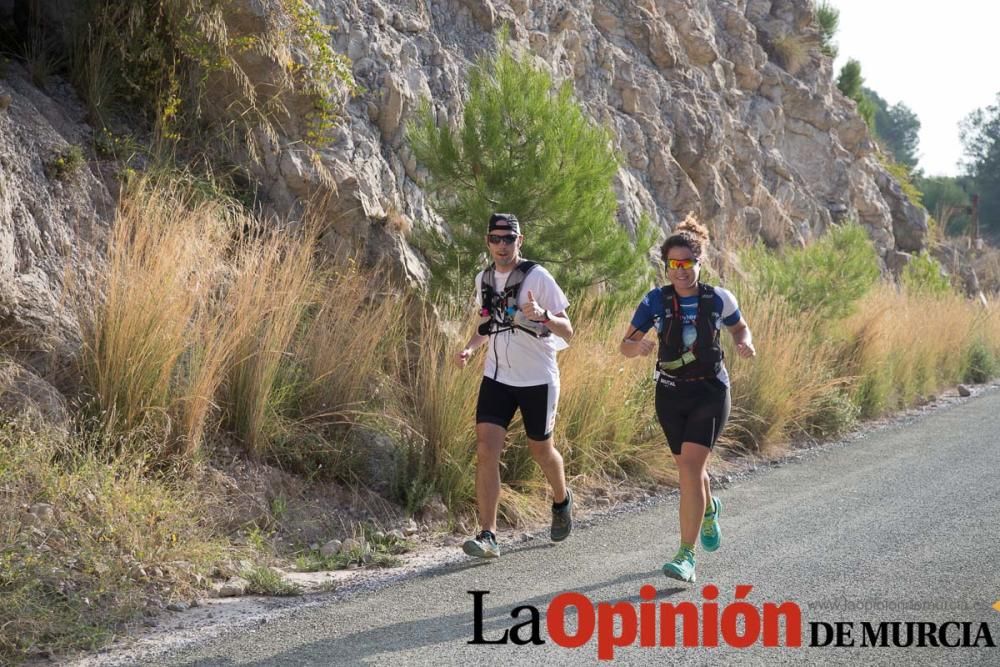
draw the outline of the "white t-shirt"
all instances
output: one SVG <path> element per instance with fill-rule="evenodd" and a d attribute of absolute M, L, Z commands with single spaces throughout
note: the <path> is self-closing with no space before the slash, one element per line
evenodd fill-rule
<path fill-rule="evenodd" d="M 532 386 L 544 384 L 559 384 L 559 373 L 556 357 L 557 352 L 568 347 L 568 343 L 554 333 L 540 339 L 518 328 L 491 335 L 487 345 L 487 356 L 484 369 L 484 375 L 504 384 L 512 386 Z M 525 278 L 518 292 L 518 308 L 526 303 L 529 289 L 538 304 L 552 314 L 563 312 L 570 305 L 568 300 L 550 273 L 540 265 L 536 265 Z M 484 271 L 480 271 L 475 278 L 477 311 L 482 308 L 482 280 Z M 495 288 L 498 292 L 504 288 L 510 274 L 497 271 L 495 275 Z"/>

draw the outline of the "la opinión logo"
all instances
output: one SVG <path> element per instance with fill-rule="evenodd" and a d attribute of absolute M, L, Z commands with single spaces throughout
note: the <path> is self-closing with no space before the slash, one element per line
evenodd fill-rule
<path fill-rule="evenodd" d="M 746 648 L 759 642 L 768 647 L 786 646 L 797 647 L 801 645 L 801 610 L 796 602 L 766 603 L 760 609 L 745 600 L 752 590 L 751 584 L 736 586 L 735 600 L 721 608 L 716 601 L 720 590 L 712 584 L 702 588 L 702 604 L 686 601 L 677 603 L 655 602 L 657 591 L 651 584 L 640 587 L 640 603 L 623 602 L 595 604 L 580 592 L 567 592 L 556 595 L 546 607 L 545 625 L 548 636 L 554 644 L 567 648 L 581 648 L 596 636 L 598 659 L 612 660 L 616 648 L 636 645 L 647 648 L 677 646 L 677 630 L 681 630 L 681 647 L 714 647 L 724 644 L 738 648 Z M 483 599 L 490 591 L 467 591 L 473 598 L 474 637 L 468 644 L 542 644 L 540 611 L 532 605 L 523 605 L 511 610 L 511 618 L 521 621 L 491 640 L 483 636 Z M 566 618 L 569 608 L 576 611 L 576 629 L 567 629 Z M 780 631 L 782 620 L 785 634 Z"/>
<path fill-rule="evenodd" d="M 657 588 L 647 584 L 640 588 L 638 604 L 627 601 L 594 603 L 581 592 L 566 592 L 556 595 L 545 608 L 545 631 L 550 641 L 564 648 L 580 648 L 595 640 L 598 660 L 612 660 L 616 649 L 636 645 L 643 648 L 704 647 L 728 646 L 741 649 L 755 646 L 801 648 L 804 636 L 801 608 L 795 601 L 765 602 L 759 607 L 747 601 L 752 585 L 736 585 L 734 600 L 722 607 L 718 602 L 719 588 L 712 584 L 702 587 L 702 602 L 656 602 Z M 850 621 L 814 621 L 809 623 L 809 647 L 996 647 L 986 622 L 860 622 L 855 635 L 855 623 Z M 544 645 L 540 610 L 532 605 L 522 605 L 511 610 L 510 617 L 517 622 L 497 636 L 486 637 L 483 628 L 483 604 L 489 590 L 468 591 L 473 598 L 473 638 L 467 643 L 475 645 L 517 644 Z M 570 610 L 575 611 L 575 629 L 566 626 Z"/>

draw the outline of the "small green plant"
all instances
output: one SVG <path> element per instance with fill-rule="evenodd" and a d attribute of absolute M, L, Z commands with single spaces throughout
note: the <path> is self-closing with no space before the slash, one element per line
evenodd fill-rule
<path fill-rule="evenodd" d="M 834 7 L 826 0 L 822 0 L 815 8 L 815 15 L 820 34 L 821 49 L 824 54 L 832 59 L 836 58 L 838 54 L 838 48 L 833 39 L 839 27 L 839 10 Z"/>
<path fill-rule="evenodd" d="M 396 451 L 395 477 L 392 481 L 392 494 L 394 499 L 403 506 L 407 514 L 411 514 L 423 506 L 434 491 L 435 486 L 432 473 L 428 468 L 428 464 L 426 460 L 428 450 L 423 442 L 415 441 L 415 436 L 399 446 Z"/>
<path fill-rule="evenodd" d="M 969 348 L 963 377 L 963 381 L 973 383 L 984 383 L 997 374 L 997 359 L 986 342 L 977 338 Z"/>
<path fill-rule="evenodd" d="M 953 291 L 950 281 L 942 272 L 942 268 L 939 262 L 925 250 L 914 256 L 905 266 L 900 277 L 900 282 L 903 287 L 912 294 L 938 296 L 947 294 Z"/>
<path fill-rule="evenodd" d="M 333 556 L 323 556 L 319 550 L 308 550 L 296 558 L 296 569 L 309 572 L 348 568 L 349 566 L 387 568 L 398 566 L 401 562 L 398 556 L 411 550 L 414 546 L 412 542 L 382 531 L 373 524 L 367 523 L 359 526 L 359 531 L 355 540 L 356 545 L 349 549 L 343 549 Z"/>
<path fill-rule="evenodd" d="M 81 169 L 86 160 L 82 149 L 79 146 L 71 145 L 52 158 L 46 166 L 46 174 L 50 179 L 67 180 Z"/>
<path fill-rule="evenodd" d="M 293 596 L 300 595 L 302 591 L 301 587 L 284 579 L 280 572 L 266 566 L 256 566 L 243 570 L 240 574 L 249 584 L 247 592 L 260 595 L 279 596 Z"/>
<path fill-rule="evenodd" d="M 913 182 L 913 176 L 909 168 L 902 164 L 895 162 L 890 155 L 883 153 L 879 153 L 879 159 L 884 168 L 888 171 L 899 184 L 904 194 L 911 203 L 919 207 L 923 207 L 922 200 L 923 194 Z"/>
<path fill-rule="evenodd" d="M 270 542 L 271 534 L 258 526 L 254 526 L 248 531 L 246 539 L 247 543 L 257 552 L 262 553 L 266 553 L 271 551 Z"/>
<path fill-rule="evenodd" d="M 288 500 L 282 495 L 273 497 L 270 504 L 271 514 L 275 522 L 281 522 L 286 515 L 288 510 Z"/>

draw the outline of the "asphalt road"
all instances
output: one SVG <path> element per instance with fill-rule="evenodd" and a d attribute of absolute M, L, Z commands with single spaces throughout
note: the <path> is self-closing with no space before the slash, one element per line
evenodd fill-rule
<path fill-rule="evenodd" d="M 760 640 L 746 649 L 732 648 L 720 637 L 721 647 L 674 648 L 633 646 L 613 652 L 617 664 L 1000 664 L 1000 648 L 989 648 L 981 634 L 978 648 L 861 647 L 864 622 L 969 622 L 973 642 L 985 621 L 993 642 L 1000 645 L 1000 613 L 990 608 L 1000 597 L 1000 390 L 882 429 L 851 443 L 826 447 L 796 463 L 760 472 L 718 493 L 724 501 L 722 549 L 709 555 L 699 551 L 697 586 L 664 579 L 659 568 L 677 547 L 676 499 L 645 512 L 577 531 L 561 546 L 532 541 L 490 563 L 470 562 L 449 566 L 375 593 L 297 612 L 276 622 L 220 637 L 156 662 L 171 665 L 450 665 L 597 664 L 597 636 L 576 649 L 555 645 L 546 628 L 546 607 L 561 592 L 578 591 L 594 603 L 627 601 L 637 610 L 643 584 L 655 586 L 657 603 L 695 602 L 703 620 L 707 609 L 702 587 L 710 583 L 719 588 L 719 616 L 734 598 L 737 585 L 753 585 L 746 601 L 759 610 L 768 602 L 794 601 L 801 609 L 802 647 L 763 647 Z M 483 599 L 483 637 L 494 640 L 515 624 L 530 619 L 527 609 L 514 621 L 510 611 L 525 604 L 539 608 L 541 645 L 469 645 L 474 633 L 472 590 L 490 591 Z M 810 647 L 812 623 L 851 622 L 854 647 Z M 944 641 L 962 642 L 961 626 L 948 626 Z M 577 632 L 573 607 L 567 614 L 566 633 Z M 518 636 L 531 636 L 527 625 Z"/>

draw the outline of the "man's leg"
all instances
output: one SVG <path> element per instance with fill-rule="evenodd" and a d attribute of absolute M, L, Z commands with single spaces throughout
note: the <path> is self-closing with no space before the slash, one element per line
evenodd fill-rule
<path fill-rule="evenodd" d="M 497 514 L 500 491 L 500 473 L 499 469 L 500 457 L 505 443 L 506 429 L 496 424 L 481 422 L 476 425 L 477 441 L 476 491 L 481 529 L 488 530 L 495 534 L 497 530 Z"/>
<path fill-rule="evenodd" d="M 553 501 L 560 504 L 566 497 L 566 487 L 563 458 L 554 445 L 554 439 L 551 435 L 547 439 L 539 441 L 528 438 L 529 451 L 533 459 L 540 467 L 553 491 Z"/>

